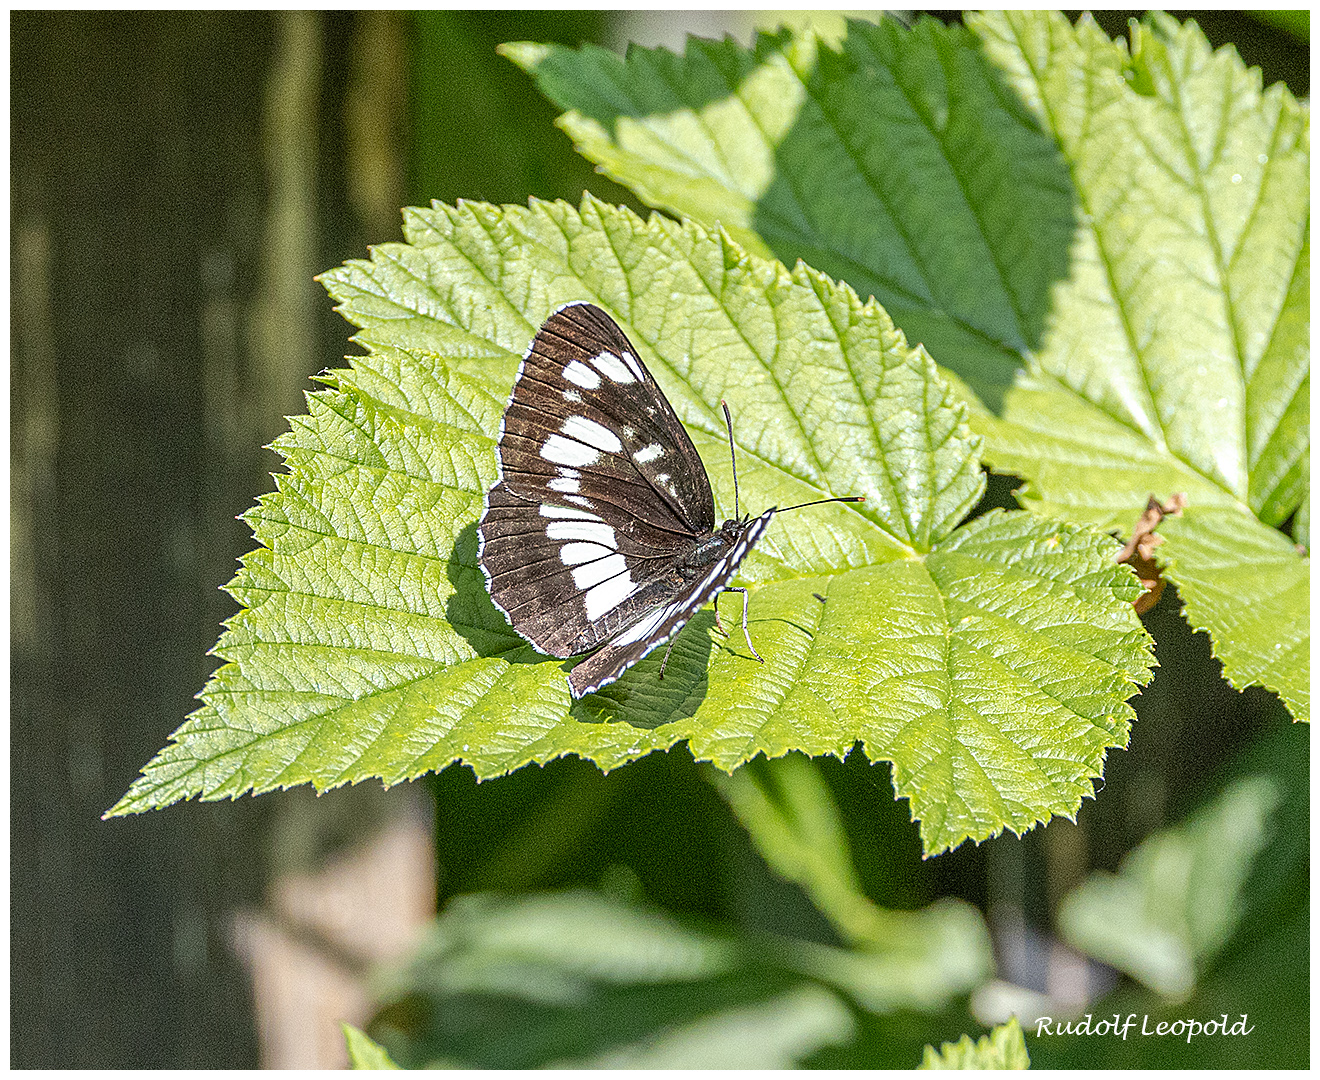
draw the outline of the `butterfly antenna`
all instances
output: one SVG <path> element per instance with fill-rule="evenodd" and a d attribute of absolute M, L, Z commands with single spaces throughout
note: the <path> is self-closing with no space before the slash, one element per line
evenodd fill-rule
<path fill-rule="evenodd" d="M 739 518 L 739 498 L 731 415 L 726 402 L 721 399 L 721 406 L 725 415 L 729 441 L 733 480 L 735 491 L 735 519 Z M 780 509 L 777 513 L 820 504 L 836 502 L 865 502 L 865 496 L 846 496 L 811 501 Z"/>
<path fill-rule="evenodd" d="M 736 469 L 736 458 L 734 452 L 734 444 L 730 412 L 726 402 L 721 399 L 721 406 L 725 415 L 728 432 L 733 480 L 735 491 L 735 520 L 739 518 L 739 506 L 738 487 Z"/>
<path fill-rule="evenodd" d="M 781 513 L 790 510 L 828 503 L 841 502 L 847 503 L 864 502 L 865 496 L 849 496 L 847 497 L 836 497 L 816 500 L 778 509 L 777 512 Z"/>

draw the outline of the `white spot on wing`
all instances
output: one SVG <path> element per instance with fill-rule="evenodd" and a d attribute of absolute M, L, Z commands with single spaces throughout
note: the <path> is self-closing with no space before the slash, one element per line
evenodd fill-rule
<path fill-rule="evenodd" d="M 658 609 L 612 639 L 610 643 L 616 646 L 630 644 L 641 640 L 652 634 L 664 621 L 668 617 L 678 610 L 680 603 L 675 603 Z"/>
<path fill-rule="evenodd" d="M 620 575 L 628 575 L 628 567 L 623 556 L 613 552 L 608 557 L 579 565 L 572 571 L 575 584 L 580 589 L 589 589 L 607 580 Z M 631 587 L 631 579 L 629 575 L 627 583 Z"/>
<path fill-rule="evenodd" d="M 633 453 L 633 459 L 639 463 L 648 463 L 662 456 L 663 450 L 659 443 L 652 443 L 647 446 Z"/>
<path fill-rule="evenodd" d="M 645 374 L 638 360 L 630 353 L 626 351 L 621 355 L 623 360 L 636 376 L 638 380 L 644 381 Z"/>
<path fill-rule="evenodd" d="M 729 568 L 740 561 L 746 549 L 735 547 L 729 554 L 719 561 L 688 599 L 687 603 L 692 604 L 698 602 L 700 598 L 718 578 L 729 573 Z"/>
<path fill-rule="evenodd" d="M 614 529 L 598 519 L 594 520 L 560 520 L 549 522 L 546 531 L 547 537 L 552 540 L 576 540 L 606 547 L 611 551 L 618 550 Z M 561 548 L 561 560 L 564 555 Z"/>
<path fill-rule="evenodd" d="M 566 507 L 557 506 L 547 503 L 542 503 L 539 508 L 540 516 L 550 518 L 562 518 L 585 519 L 593 521 L 603 521 L 598 515 Z"/>
<path fill-rule="evenodd" d="M 592 359 L 591 363 L 614 382 L 620 384 L 628 384 L 638 381 L 632 371 L 619 357 L 608 351 L 603 351 Z"/>
<path fill-rule="evenodd" d="M 635 588 L 629 575 L 625 573 L 598 584 L 585 593 L 584 600 L 588 619 L 594 621 L 616 607 L 630 596 Z"/>
<path fill-rule="evenodd" d="M 568 493 L 575 493 L 579 491 L 580 487 L 580 480 L 569 477 L 557 477 L 550 480 L 548 484 L 549 488 L 556 491 Z"/>
<path fill-rule="evenodd" d="M 560 430 L 567 436 L 598 450 L 618 454 L 622 449 L 622 444 L 614 432 L 599 423 L 581 416 L 570 416 L 564 420 Z"/>
<path fill-rule="evenodd" d="M 599 460 L 600 453 L 592 447 L 566 438 L 558 434 L 552 434 L 540 449 L 540 456 L 545 460 L 568 466 L 589 466 Z"/>
<path fill-rule="evenodd" d="M 601 382 L 600 375 L 589 367 L 577 360 L 572 360 L 564 369 L 563 373 L 565 378 L 581 387 L 591 390 L 597 389 Z"/>
<path fill-rule="evenodd" d="M 613 548 L 605 547 L 595 543 L 573 542 L 564 545 L 560 551 L 561 562 L 567 566 L 576 565 L 593 560 L 606 558 L 614 553 Z"/>

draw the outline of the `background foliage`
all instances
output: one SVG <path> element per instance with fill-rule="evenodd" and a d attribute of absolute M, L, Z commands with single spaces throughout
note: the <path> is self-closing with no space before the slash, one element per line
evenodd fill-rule
<path fill-rule="evenodd" d="M 427 15 L 405 23 L 412 73 L 377 58 L 369 96 L 351 79 L 365 43 L 381 44 L 365 17 L 333 16 L 298 24 L 266 16 L 27 16 L 15 19 L 15 91 L 14 631 L 14 1064 L 212 1066 L 253 1060 L 242 976 L 226 953 L 225 915 L 240 899 L 260 893 L 276 797 L 186 808 L 103 825 L 95 820 L 175 726 L 208 670 L 202 656 L 231 607 L 213 590 L 252 541 L 233 517 L 270 486 L 255 448 L 279 435 L 309 372 L 338 362 L 345 330 L 310 284 L 310 275 L 396 233 L 398 206 L 431 198 L 521 202 L 528 194 L 577 200 L 584 185 L 612 204 L 631 197 L 593 176 L 551 125 L 555 113 L 493 48 L 502 41 L 599 40 L 600 17 Z M 1085 803 L 1077 822 L 920 862 L 920 839 L 884 775 L 856 759 L 819 768 L 827 794 L 806 805 L 837 806 L 856 877 L 791 860 L 798 835 L 746 792 L 718 795 L 684 752 L 650 756 L 606 777 L 585 763 L 564 760 L 477 788 L 470 773 L 450 769 L 434 778 L 441 901 L 472 892 L 507 894 L 506 904 L 558 887 L 601 889 L 628 909 L 658 910 L 744 942 L 766 934 L 855 953 L 868 904 L 911 911 L 947 896 L 982 905 L 996 934 L 1024 952 L 999 958 L 999 973 L 1043 990 L 1046 965 L 1033 944 L 1089 867 L 1118 874 L 1120 904 L 1164 858 L 1203 859 L 1224 819 L 1261 821 L 1250 871 L 1223 866 L 1213 910 L 1238 913 L 1235 933 L 1191 923 L 1157 926 L 1197 975 L 1191 1001 L 1169 1006 L 1138 982 L 1122 983 L 1104 1009 L 1256 1013 L 1272 1036 L 1249 1044 L 1029 1043 L 1034 1064 L 1293 1064 L 1305 1058 L 1306 836 L 1305 729 L 1292 728 L 1272 695 L 1226 690 L 1202 635 L 1187 634 L 1172 589 L 1146 621 L 1157 643 L 1161 675 L 1139 699 L 1130 751 L 1109 757 L 1101 799 Z M 849 1010 L 850 1036 L 818 993 L 804 1045 L 860 1048 L 866 1062 L 917 1063 L 923 1050 L 975 1029 L 962 1004 Z M 290 25 L 314 26 L 317 94 L 289 129 L 252 94 L 256 84 L 278 89 L 302 56 Z M 854 1003 L 862 998 L 816 966 L 809 982 Z M 1083 925 L 1130 919 L 1130 908 L 1108 916 L 1094 891 Z M 1252 64 L 1250 23 L 1232 23 L 1218 40 L 1236 40 Z M 474 115 L 499 137 L 472 139 Z M 89 102 L 86 71 L 106 72 Z M 416 1013 L 382 1014 L 408 1031 Z M 1006 485 L 993 484 L 989 500 L 1006 504 Z M 1150 855 L 1121 859 L 1151 837 Z"/>

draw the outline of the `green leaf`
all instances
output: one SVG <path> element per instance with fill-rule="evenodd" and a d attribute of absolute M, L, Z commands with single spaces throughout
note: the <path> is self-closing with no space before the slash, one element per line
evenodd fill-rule
<path fill-rule="evenodd" d="M 811 970 L 835 985 L 846 987 L 853 997 L 874 1013 L 905 1007 L 935 1012 L 957 995 L 976 987 L 993 973 L 993 953 L 983 918 L 972 906 L 946 898 L 920 911 L 891 911 L 880 908 L 862 892 L 832 795 L 812 762 L 798 754 L 750 764 L 729 777 L 716 776 L 717 785 L 750 833 L 758 851 L 777 874 L 800 885 L 854 951 L 821 950 Z"/>
<path fill-rule="evenodd" d="M 944 1043 L 938 1052 L 931 1045 L 926 1048 L 920 1068 L 929 1070 L 944 1069 L 969 1070 L 1023 1070 L 1031 1068 L 1023 1033 L 1016 1016 L 974 1042 L 966 1034 L 956 1043 Z"/>
<path fill-rule="evenodd" d="M 790 1067 L 820 1047 L 847 1042 L 855 1030 L 851 1011 L 835 993 L 747 955 L 735 939 L 692 929 L 662 913 L 631 907 L 588 892 L 519 897 L 467 896 L 453 902 L 424 941 L 417 955 L 382 988 L 386 1005 L 371 1028 L 397 1059 L 412 1067 L 505 1068 L 599 1068 Z M 390 1019 L 395 1013 L 409 1019 L 398 1027 Z"/>
<path fill-rule="evenodd" d="M 1264 528 L 1239 510 L 1190 509 L 1161 523 L 1160 532 L 1167 542 L 1156 551 L 1166 565 L 1165 574 L 1176 582 L 1191 626 L 1209 629 L 1214 654 L 1223 661 L 1225 675 L 1238 690 L 1257 683 L 1277 692 L 1295 718 L 1309 719 L 1309 558 L 1300 558 L 1294 545 L 1278 531 Z"/>
<path fill-rule="evenodd" d="M 1249 13 L 1251 18 L 1281 30 L 1303 41 L 1310 41 L 1310 11 L 1305 9 L 1295 10 L 1266 10 L 1253 10 Z"/>
<path fill-rule="evenodd" d="M 1107 875 L 1085 883 L 1062 907 L 1084 906 L 1080 923 L 1106 943 L 1123 936 L 1114 955 L 1130 957 L 1141 947 L 1162 949 L 1191 963 L 1197 984 L 1187 999 L 1162 996 L 1133 979 L 1120 979 L 1107 994 L 1086 1004 L 1096 1023 L 1106 1018 L 1136 1016 L 1130 1038 L 1115 1038 L 1111 1031 L 1067 1036 L 1027 1029 L 1033 1064 L 1037 1069 L 1305 1069 L 1310 1054 L 1310 864 L 1311 777 L 1308 727 L 1278 723 L 1285 711 L 1281 704 L 1274 705 L 1275 723 L 1263 723 L 1244 751 L 1200 783 L 1208 801 L 1184 821 L 1149 838 L 1156 851 L 1137 850 L 1130 859 L 1146 861 L 1143 873 L 1134 876 L 1130 863 L 1120 868 L 1118 882 Z M 1253 1037 L 1135 1038 L 1143 1021 L 1149 1031 L 1161 1023 L 1219 1020 L 1224 1016 L 1241 1031 L 1254 1026 Z M 1251 866 L 1245 882 L 1239 879 L 1244 862 Z M 1231 937 L 1219 947 L 1225 927 L 1231 927 Z M 1140 970 L 1156 966 L 1136 957 Z"/>
<path fill-rule="evenodd" d="M 787 33 L 759 37 L 752 48 L 690 39 L 686 55 L 631 48 L 626 61 L 600 49 L 512 45 L 503 47 L 566 112 L 559 121 L 583 153 L 655 206 L 729 228 L 740 240 L 790 263 L 797 257 L 879 299 L 898 325 L 958 377 L 993 467 L 1028 479 L 1020 496 L 1036 512 L 1130 534 L 1149 497 L 1186 493 L 1193 509 L 1159 554 L 1180 589 L 1193 627 L 1208 630 L 1232 685 L 1262 684 L 1280 694 L 1298 719 L 1309 716 L 1308 563 L 1281 550 L 1277 529 L 1303 502 L 1309 483 L 1309 143 L 1307 114 L 1281 85 L 1266 91 L 1230 48 L 1213 55 L 1197 27 L 1156 15 L 1135 30 L 1132 57 L 1084 16 L 1074 28 L 1058 13 L 1012 12 L 969 16 L 967 30 L 921 21 L 913 29 L 853 22 L 839 51 Z M 1234 563 L 1262 582 L 1244 595 L 1213 581 Z M 1279 620 L 1253 619 L 1253 603 L 1278 594 L 1288 606 Z"/>
<path fill-rule="evenodd" d="M 393 1061 L 385 1050 L 359 1029 L 347 1023 L 341 1023 L 347 1046 L 351 1067 L 356 1070 L 399 1069 L 398 1065 Z"/>
<path fill-rule="evenodd" d="M 1229 682 L 1239 688 L 1258 683 L 1279 693 L 1297 719 L 1309 718 L 1309 565 L 1275 529 L 1300 505 L 1309 485 L 1309 145 L 1306 114 L 1281 85 L 1261 93 L 1259 71 L 1247 71 L 1231 48 L 1212 54 L 1197 27 L 1154 15 L 1151 25 L 1135 27 L 1132 60 L 1086 20 L 1068 29 L 1061 19 L 1007 14 L 978 17 L 975 26 L 987 49 L 1069 159 L 1082 216 L 1071 275 L 1056 291 L 1056 326 L 998 415 L 977 416 L 993 465 L 1030 479 L 1024 495 L 1035 511 L 1129 532 L 1145 497 L 1186 492 L 1191 507 L 1180 520 L 1168 519 L 1159 530 L 1168 542 L 1155 553 L 1181 592 L 1191 626 L 1208 630 Z"/>
<path fill-rule="evenodd" d="M 753 763 L 725 778 L 716 773 L 715 784 L 749 832 L 758 851 L 778 875 L 801 886 L 816 906 L 829 919 L 841 938 L 855 946 L 883 945 L 904 938 L 889 919 L 894 913 L 885 913 L 864 895 L 852 861 L 842 822 L 829 789 L 812 761 L 794 753 L 781 758 Z"/>
<path fill-rule="evenodd" d="M 542 92 L 567 112 L 558 121 L 586 157 L 651 205 L 710 224 L 717 221 L 750 250 L 775 255 L 790 266 L 798 258 L 879 301 L 894 321 L 988 400 L 999 400 L 1026 352 L 1039 342 L 1051 283 L 1065 272 L 1072 216 L 1066 169 L 1022 105 L 1010 97 L 965 30 L 924 19 L 911 31 L 888 19 L 877 26 L 853 20 L 841 52 L 806 36 L 759 35 L 750 51 L 734 43 L 690 39 L 683 58 L 662 49 L 629 48 L 627 61 L 601 48 L 511 43 L 500 51 L 535 76 Z"/>
<path fill-rule="evenodd" d="M 732 934 L 588 892 L 515 896 L 472 895 L 459 898 L 437 919 L 417 955 L 380 988 L 384 1006 L 371 1025 L 372 1034 L 408 1067 L 509 1068 L 790 1068 L 823 1048 L 849 1044 L 858 1031 L 858 1006 L 891 1012 L 943 1003 L 973 987 L 949 982 L 940 950 L 912 951 L 903 962 L 793 939 Z"/>
<path fill-rule="evenodd" d="M 197 794 L 209 799 L 309 782 L 321 789 L 378 776 L 389 785 L 462 760 L 482 779 L 572 752 L 608 769 L 686 739 L 694 755 L 729 771 L 760 754 L 847 754 L 859 739 L 871 760 L 890 759 L 930 852 L 1076 810 L 1110 747 L 1125 744 L 1131 712 L 1124 699 L 1149 676 L 1148 640 L 1127 605 L 1138 589 L 1130 572 L 1113 564 L 1114 542 L 1095 531 L 1002 512 L 956 527 L 983 490 L 974 437 L 927 354 L 908 348 L 880 309 L 813 272 L 747 256 L 725 237 L 585 201 L 581 212 L 561 203 L 502 208 L 476 204 L 407 211 L 407 240 L 324 276 L 370 353 L 331 374 L 277 446 L 290 471 L 248 516 L 263 547 L 249 555 L 229 590 L 243 606 L 216 648 L 224 659 L 195 713 L 111 813 L 135 812 Z M 724 501 L 732 489 L 719 400 L 728 399 L 738 437 L 741 487 L 748 507 L 784 505 L 832 494 L 864 494 L 865 505 L 822 507 L 778 518 L 745 563 L 751 633 L 767 663 L 756 664 L 736 637 L 717 638 L 707 611 L 680 636 L 662 682 L 658 652 L 598 694 L 571 701 L 562 664 L 534 654 L 491 603 L 476 558 L 475 524 L 496 471 L 494 440 L 522 350 L 550 309 L 588 297 L 618 317 L 687 426 Z"/>
<path fill-rule="evenodd" d="M 1195 987 L 1197 974 L 1228 940 L 1240 917 L 1243 887 L 1256 855 L 1266 844 L 1270 819 L 1282 796 L 1269 776 L 1254 776 L 1236 781 L 1211 805 L 1180 826 L 1152 836 L 1122 861 L 1117 874 L 1097 873 L 1065 897 L 1059 913 L 1060 929 L 1070 944 L 1133 976 L 1159 993 L 1175 999 L 1186 999 Z"/>

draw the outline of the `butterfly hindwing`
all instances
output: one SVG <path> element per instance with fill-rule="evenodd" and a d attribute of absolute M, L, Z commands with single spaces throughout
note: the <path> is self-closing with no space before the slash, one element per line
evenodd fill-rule
<path fill-rule="evenodd" d="M 522 636 L 544 653 L 562 658 L 580 654 L 604 641 L 670 595 L 667 573 L 673 561 L 672 552 L 641 556 L 600 515 L 560 503 L 531 501 L 512 492 L 503 480 L 490 491 L 480 527 L 481 561 L 492 599 Z"/>
<path fill-rule="evenodd" d="M 610 642 L 573 668 L 569 676 L 570 687 L 575 698 L 596 690 L 616 679 L 655 648 L 673 638 L 695 613 L 728 585 L 742 560 L 767 526 L 775 511 L 771 509 L 746 524 L 739 532 L 728 550 L 697 584 L 686 587 L 667 603 L 654 609 L 614 637 Z"/>

